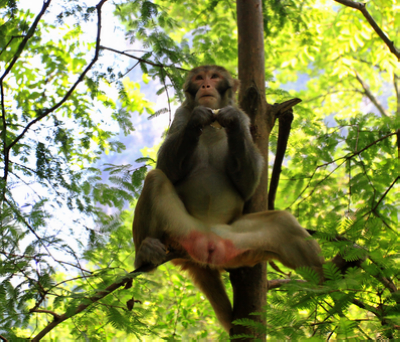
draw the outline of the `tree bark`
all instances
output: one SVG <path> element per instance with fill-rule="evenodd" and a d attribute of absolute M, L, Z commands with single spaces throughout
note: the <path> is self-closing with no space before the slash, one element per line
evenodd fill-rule
<path fill-rule="evenodd" d="M 238 43 L 239 63 L 239 79 L 241 83 L 239 98 L 239 105 L 249 116 L 251 120 L 253 138 L 265 160 L 265 164 L 260 184 L 251 200 L 246 204 L 245 213 L 259 212 L 267 209 L 268 179 L 268 149 L 269 135 L 273 125 L 273 116 L 266 114 L 269 107 L 265 98 L 265 77 L 264 54 L 262 0 L 237 0 Z M 267 281 L 266 276 L 266 264 L 262 263 L 255 266 L 231 270 L 230 275 L 234 295 L 233 302 L 233 319 L 249 318 L 265 324 L 265 320 L 259 315 L 254 316 L 249 314 L 262 311 L 262 307 L 266 304 Z M 265 339 L 265 333 L 254 331 L 250 328 L 239 325 L 235 325 L 231 330 L 231 336 L 239 334 L 246 334 L 255 336 L 259 339 Z"/>

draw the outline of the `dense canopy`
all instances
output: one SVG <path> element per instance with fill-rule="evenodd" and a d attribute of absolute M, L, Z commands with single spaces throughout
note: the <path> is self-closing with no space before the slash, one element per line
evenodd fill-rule
<path fill-rule="evenodd" d="M 214 1 L 155 0 L 107 1 L 45 0 L 35 7 L 28 1 L 0 0 L 0 109 L 1 113 L 0 194 L 0 339 L 13 341 L 18 338 L 89 339 L 194 340 L 228 338 L 217 323 L 212 309 L 191 282 L 169 264 L 162 265 L 155 273 L 146 275 L 129 274 L 133 269 L 134 252 L 131 229 L 133 211 L 146 171 L 154 167 L 159 141 L 181 99 L 184 74 L 194 66 L 204 64 L 221 64 L 234 75 L 238 75 L 236 12 L 235 1 Z M 359 260 L 342 274 L 332 262 L 325 265 L 325 282 L 320 284 L 315 274 L 307 268 L 294 273 L 279 264 L 268 264 L 269 293 L 265 310 L 266 326 L 247 320 L 238 322 L 265 331 L 269 339 L 370 339 L 399 337 L 400 322 L 399 265 L 400 71 L 400 7 L 394 0 L 368 1 L 365 7 L 348 0 L 283 0 L 263 0 L 266 98 L 269 105 L 300 97 L 303 101 L 294 108 L 294 119 L 275 203 L 275 208 L 290 210 L 303 226 L 313 230 L 327 261 L 340 254 L 349 262 Z M 278 130 L 275 126 L 270 138 L 270 168 L 273 164 Z M 111 46 L 112 40 L 103 38 L 107 33 L 117 41 Z M 132 277 L 132 286 L 122 287 Z M 116 40 L 125 33 L 127 40 Z"/>

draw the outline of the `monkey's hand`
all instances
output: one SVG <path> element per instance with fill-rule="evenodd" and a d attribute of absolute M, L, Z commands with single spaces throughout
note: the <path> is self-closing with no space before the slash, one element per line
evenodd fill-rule
<path fill-rule="evenodd" d="M 214 120 L 215 122 L 215 115 L 209 108 L 202 106 L 196 106 L 193 111 L 187 127 L 193 129 L 197 129 L 201 133 L 202 129 L 206 126 L 210 125 Z"/>
<path fill-rule="evenodd" d="M 216 119 L 222 127 L 224 127 L 230 130 L 234 130 L 240 128 L 241 120 L 242 113 L 239 110 L 232 106 L 227 106 L 218 111 L 218 115 L 216 115 Z"/>
<path fill-rule="evenodd" d="M 142 265 L 146 263 L 150 263 L 157 266 L 164 262 L 166 258 L 166 248 L 164 244 L 158 239 L 146 237 L 142 242 L 136 255 L 135 264 L 135 268 L 139 268 Z"/>

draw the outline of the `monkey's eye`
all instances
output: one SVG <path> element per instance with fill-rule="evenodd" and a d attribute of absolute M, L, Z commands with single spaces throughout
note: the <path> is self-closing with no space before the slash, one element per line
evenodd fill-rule
<path fill-rule="evenodd" d="M 197 75 L 195 78 L 196 82 L 198 80 L 203 80 L 203 77 L 201 75 Z"/>
<path fill-rule="evenodd" d="M 219 75 L 217 74 L 213 74 L 211 77 L 211 79 L 214 79 L 219 78 Z"/>

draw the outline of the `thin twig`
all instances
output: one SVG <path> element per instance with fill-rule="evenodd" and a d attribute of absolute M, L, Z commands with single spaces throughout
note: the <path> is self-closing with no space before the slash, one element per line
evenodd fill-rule
<path fill-rule="evenodd" d="M 130 68 L 128 68 L 128 69 L 120 78 L 122 79 L 123 78 L 135 68 L 140 62 L 139 61 L 137 62 Z"/>
<path fill-rule="evenodd" d="M 375 211 L 379 205 L 391 189 L 394 185 L 400 178 L 400 176 L 398 176 L 391 184 L 379 200 L 372 210 L 373 211 Z"/>
<path fill-rule="evenodd" d="M 381 114 L 383 116 L 384 116 L 388 117 L 389 115 L 378 100 L 372 93 L 367 84 L 363 81 L 358 73 L 354 70 L 354 71 L 356 78 L 361 85 L 364 90 L 363 94 L 365 94 L 368 98 L 375 106 Z"/>
<path fill-rule="evenodd" d="M 172 114 L 171 110 L 171 106 L 170 102 L 171 102 L 169 95 L 167 86 L 165 82 L 165 77 L 162 77 L 162 81 L 164 86 L 164 88 L 166 92 L 168 103 L 169 120 L 169 124 L 168 127 L 172 126 L 171 125 L 171 118 Z M 164 70 L 165 69 L 161 69 L 162 74 Z M 163 74 L 162 76 L 164 76 Z"/>
<path fill-rule="evenodd" d="M 393 76 L 393 82 L 396 94 L 396 98 L 397 106 L 396 115 L 399 116 L 400 116 L 400 77 L 398 76 L 394 73 Z"/>
<path fill-rule="evenodd" d="M 345 89 L 341 90 L 329 91 L 324 94 L 313 97 L 309 99 L 303 100 L 303 103 L 306 103 L 314 101 L 320 98 L 324 98 L 330 95 L 337 94 L 337 93 L 341 94 L 343 93 L 348 94 L 351 92 L 356 92 L 356 90 L 352 89 Z"/>
<path fill-rule="evenodd" d="M 268 283 L 268 290 L 269 290 L 281 287 L 282 285 L 287 284 L 291 282 L 306 283 L 307 283 L 307 281 L 299 279 L 298 280 L 286 279 L 276 279 L 274 280 L 269 280 Z"/>
<path fill-rule="evenodd" d="M 336 167 L 324 177 L 316 184 L 315 185 L 313 190 L 304 198 L 299 202 L 299 204 L 306 200 L 308 198 L 312 196 L 313 194 L 317 189 L 317 187 L 330 177 L 333 173 L 345 163 L 347 159 L 344 161 Z M 289 207 L 295 203 L 299 197 L 301 197 L 304 192 L 310 187 L 311 182 L 319 167 L 323 167 L 321 166 L 317 166 L 314 171 L 312 175 L 309 180 L 309 181 L 307 185 L 301 192 L 297 197 L 292 204 L 289 205 Z M 332 162 L 328 163 L 326 164 L 331 164 Z"/>
<path fill-rule="evenodd" d="M 50 4 L 51 0 L 49 0 L 44 2 L 40 13 L 36 16 L 35 20 L 29 29 L 27 34 L 22 41 L 18 47 L 16 52 L 13 58 L 0 78 L 1 105 L 2 119 L 2 137 L 3 143 L 4 165 L 4 170 L 3 179 L 6 183 L 9 169 L 9 158 L 10 146 L 7 146 L 6 139 L 7 141 L 7 130 L 6 115 L 5 106 L 4 85 L 4 81 L 5 77 L 9 74 L 16 62 L 21 55 L 28 41 L 33 35 L 36 29 L 39 22 Z M 5 187 L 2 193 L 2 198 L 4 201 L 6 191 Z"/>
<path fill-rule="evenodd" d="M 372 313 L 379 318 L 381 318 L 381 316 L 376 308 L 374 308 L 374 307 L 364 303 L 361 301 L 357 299 L 353 299 L 352 302 L 354 304 L 360 308 L 368 311 Z"/>
<path fill-rule="evenodd" d="M 83 303 L 77 306 L 73 313 L 69 312 L 63 314 L 58 317 L 58 319 L 51 322 L 38 334 L 30 341 L 34 342 L 39 341 L 52 330 L 58 325 L 64 321 L 78 314 L 88 308 L 91 304 L 95 303 L 129 282 L 135 277 L 144 272 L 147 272 L 157 267 L 156 265 L 146 264 L 131 272 L 118 281 L 110 285 L 105 289 L 100 291 L 96 291 L 96 294 L 88 298 L 85 298 Z M 161 264 L 165 263 L 171 260 L 176 258 L 180 258 L 185 257 L 180 254 L 171 252 L 167 254 L 166 258 Z"/>
<path fill-rule="evenodd" d="M 331 161 L 317 166 L 312 174 L 309 178 L 309 181 L 305 188 L 302 191 L 293 202 L 289 206 L 289 207 L 295 203 L 300 196 L 309 188 L 312 180 L 317 172 L 319 168 L 325 167 L 331 164 L 335 163 L 340 160 L 345 159 L 345 161 L 349 160 L 363 152 L 372 146 L 385 139 L 396 134 L 396 132 L 394 132 L 386 135 L 380 138 L 369 144 L 363 148 L 349 155 L 337 158 L 337 159 Z M 337 168 L 341 166 L 345 162 L 343 162 L 319 182 L 316 186 L 316 187 L 320 184 L 332 174 Z M 311 194 L 307 196 L 308 198 Z M 305 199 L 301 200 L 304 201 Z"/>
<path fill-rule="evenodd" d="M 100 48 L 106 50 L 123 55 L 136 60 L 142 63 L 144 63 L 153 66 L 153 67 L 164 68 L 172 67 L 179 70 L 187 72 L 189 70 L 182 68 L 174 66 L 161 64 L 159 63 L 155 63 L 145 59 L 129 54 L 124 51 L 120 51 L 115 49 L 103 46 L 100 46 Z"/>
<path fill-rule="evenodd" d="M 24 38 L 27 36 L 23 35 L 15 35 L 17 36 L 12 36 L 8 43 L 6 45 L 2 50 L 0 53 L 0 57 L 3 52 L 4 52 L 14 39 L 19 38 Z"/>
<path fill-rule="evenodd" d="M 45 313 L 53 315 L 55 321 L 59 319 L 60 317 L 60 315 L 54 312 L 49 310 L 35 309 L 31 309 L 30 312 L 41 313 Z"/>
<path fill-rule="evenodd" d="M 332 321 L 325 321 L 323 322 L 319 322 L 311 323 L 310 326 L 315 326 L 325 324 L 331 324 L 336 322 Z M 370 319 L 352 319 L 351 321 L 357 322 L 372 321 L 374 320 Z"/>
<path fill-rule="evenodd" d="M 394 42 L 389 39 L 388 37 L 381 29 L 369 13 L 367 9 L 366 8 L 366 4 L 364 3 L 360 3 L 350 0 L 333 0 L 348 7 L 350 7 L 359 10 L 364 16 L 375 31 L 388 47 L 389 49 L 398 59 L 400 62 L 400 50 L 395 47 Z"/>
<path fill-rule="evenodd" d="M 397 142 L 398 158 L 398 162 L 400 162 L 400 129 L 397 129 L 396 133 L 397 137 Z"/>
<path fill-rule="evenodd" d="M 5 183 L 6 183 L 8 175 L 9 163 L 9 154 L 7 151 L 7 124 L 6 117 L 5 102 L 4 89 L 3 82 L 0 82 L 0 93 L 1 109 L 2 125 L 2 129 L 1 136 L 3 144 L 4 164 L 4 171 L 3 178 Z M 2 193 L 2 198 L 4 198 L 5 197 L 6 189 L 4 189 Z"/>
<path fill-rule="evenodd" d="M 4 198 L 4 200 L 9 206 L 13 211 L 20 219 L 28 229 L 36 238 L 47 252 L 53 259 L 55 261 L 54 257 L 53 257 L 48 248 L 44 243 L 42 239 L 36 232 L 34 229 L 25 219 L 20 213 L 19 211 L 15 209 L 13 204 L 8 201 L 7 198 Z"/>
<path fill-rule="evenodd" d="M 339 160 L 344 159 L 348 160 L 349 159 L 353 158 L 353 157 L 358 155 L 366 150 L 372 146 L 385 139 L 396 134 L 396 132 L 392 132 L 380 138 L 369 144 L 363 148 L 359 150 L 348 156 L 346 156 L 338 158 L 335 160 L 324 165 L 326 165 L 331 164 Z"/>
<path fill-rule="evenodd" d="M 380 281 L 384 286 L 386 288 L 392 293 L 394 293 L 398 292 L 398 290 L 396 286 L 390 278 L 383 276 L 383 274 L 384 268 L 382 267 L 370 257 L 367 258 L 373 263 L 373 264 L 377 266 L 380 271 L 380 273 L 376 275 L 373 275 L 376 279 Z M 400 304 L 400 300 L 393 296 L 393 297 L 398 304 Z"/>

